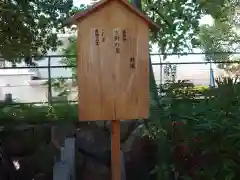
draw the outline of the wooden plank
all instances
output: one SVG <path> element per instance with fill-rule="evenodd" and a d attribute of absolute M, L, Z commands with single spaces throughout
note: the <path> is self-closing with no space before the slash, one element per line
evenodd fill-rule
<path fill-rule="evenodd" d="M 88 29 L 82 28 L 81 34 L 79 32 L 79 37 L 83 43 L 78 47 L 78 82 L 80 85 L 79 92 L 80 90 L 79 101 L 79 118 L 82 120 L 96 120 L 101 117 L 101 95 L 100 76 L 101 72 L 99 66 L 99 47 L 96 43 L 95 28 Z"/>
<path fill-rule="evenodd" d="M 138 70 L 136 55 L 136 38 L 133 32 L 135 30 L 133 27 L 129 27 L 125 29 L 122 28 L 121 31 L 125 30 L 127 34 L 126 40 L 123 40 L 123 37 L 120 38 L 124 41 L 122 41 L 121 52 L 121 60 L 119 61 L 118 70 L 118 76 L 119 78 L 117 82 L 117 95 L 116 104 L 117 119 L 136 119 L 137 116 L 138 118 L 138 112 L 137 108 L 138 108 L 137 102 L 138 104 L 137 82 L 137 74 Z M 130 23 L 129 21 L 125 23 Z"/>
<path fill-rule="evenodd" d="M 110 123 L 112 123 L 111 136 L 111 170 L 112 170 L 111 172 L 112 180 L 121 180 L 121 158 L 120 141 L 120 120 L 114 120 Z"/>
<path fill-rule="evenodd" d="M 111 120 L 116 119 L 115 107 L 116 89 L 115 87 L 116 81 L 116 59 L 113 58 L 113 49 L 113 45 L 111 28 L 102 28 L 103 32 L 103 37 L 101 37 L 100 54 L 100 63 L 101 73 L 100 78 L 102 91 L 101 92 L 101 119 L 106 120 Z"/>
<path fill-rule="evenodd" d="M 84 21 L 80 24 L 81 28 L 79 28 L 79 37 L 81 36 L 78 41 L 80 45 L 78 49 L 79 57 L 78 61 L 80 61 L 81 67 L 78 68 L 78 84 L 80 88 L 79 103 L 79 112 L 80 120 L 108 120 L 115 119 L 115 109 L 114 105 L 115 101 L 115 93 L 114 86 L 116 80 L 115 73 L 113 67 L 115 66 L 111 50 L 112 44 L 111 28 L 107 28 L 110 26 L 107 22 L 111 21 L 111 15 L 107 11 L 104 13 L 98 12 L 94 14 L 86 21 Z M 100 40 L 97 51 L 93 50 L 94 48 L 91 47 L 92 44 L 85 43 L 89 37 L 88 31 L 94 27 L 100 30 Z M 97 65 L 95 70 L 92 66 L 89 66 L 89 62 L 93 57 L 97 61 L 94 61 Z M 102 33 L 104 30 L 104 43 L 102 40 Z M 95 83 L 99 84 L 97 86 L 93 87 Z M 88 69 L 88 76 L 86 70 L 86 69 Z M 90 48 L 93 51 L 89 51 Z M 95 78 L 95 80 L 91 80 Z"/>
<path fill-rule="evenodd" d="M 120 63 L 118 67 L 119 69 L 118 73 L 119 81 L 117 82 L 116 109 L 117 115 L 116 119 L 129 119 L 148 118 L 148 113 L 149 105 L 148 101 L 149 97 L 148 78 L 148 68 L 149 64 L 148 49 L 148 35 L 148 27 L 143 24 L 135 15 L 131 17 L 131 13 L 121 5 L 117 4 L 116 3 L 115 8 L 120 12 L 114 14 L 115 22 L 117 22 L 120 28 L 126 32 L 126 39 L 121 38 L 121 49 L 120 53 L 121 59 Z M 130 68 L 131 62 L 131 58 L 133 58 L 134 63 L 134 68 Z M 144 108 L 148 109 L 143 111 L 143 107 Z"/>
<path fill-rule="evenodd" d="M 149 108 L 150 104 L 149 97 L 150 97 L 149 92 L 150 92 L 149 85 L 149 66 L 150 62 L 149 57 L 149 43 L 148 45 L 149 40 L 149 36 L 144 35 L 149 31 L 147 26 L 141 26 L 139 23 L 138 28 L 138 33 L 137 44 L 138 44 L 137 48 L 138 54 L 137 52 L 138 66 L 138 86 L 137 88 L 139 100 L 138 103 L 138 114 L 140 118 L 147 119 L 149 116 Z"/>

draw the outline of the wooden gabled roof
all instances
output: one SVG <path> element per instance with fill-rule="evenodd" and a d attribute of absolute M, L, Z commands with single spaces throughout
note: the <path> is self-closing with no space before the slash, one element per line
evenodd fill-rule
<path fill-rule="evenodd" d="M 152 21 L 144 14 L 126 0 L 102 0 L 96 3 L 92 6 L 86 10 L 82 12 L 77 13 L 70 18 L 69 23 L 70 24 L 74 24 L 79 20 L 83 19 L 89 15 L 102 8 L 110 2 L 115 1 L 117 1 L 123 5 L 129 10 L 131 11 L 148 24 L 149 28 L 153 30 L 155 30 L 159 28 L 158 25 L 157 25 Z"/>

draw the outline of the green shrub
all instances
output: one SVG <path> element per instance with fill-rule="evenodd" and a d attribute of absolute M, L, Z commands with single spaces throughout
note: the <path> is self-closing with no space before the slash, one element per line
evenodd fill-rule
<path fill-rule="evenodd" d="M 0 124 L 4 124 L 4 125 L 8 124 L 29 123 L 40 123 L 58 121 L 77 121 L 78 119 L 77 110 L 77 106 L 78 105 L 74 104 L 62 103 L 64 104 L 56 104 L 50 107 L 50 106 L 41 105 L 43 106 L 32 105 L 25 105 L 20 104 L 16 105 L 12 104 L 6 105 L 0 107 Z"/>
<path fill-rule="evenodd" d="M 152 138 L 154 138 L 158 146 L 158 162 L 155 171 L 160 179 L 171 179 L 174 173 L 178 175 L 178 179 L 211 180 L 222 180 L 220 179 L 238 180 L 240 176 L 240 157 L 239 153 L 240 149 L 240 127 L 239 123 L 240 119 L 240 87 L 238 83 L 232 79 L 226 78 L 217 80 L 218 88 L 206 89 L 201 92 L 202 99 L 196 98 L 200 92 L 193 92 L 194 87 L 188 85 L 185 87 L 184 82 L 180 82 L 172 84 L 168 84 L 164 91 L 166 95 L 160 97 L 161 108 L 157 109 L 158 113 L 154 113 L 155 116 L 148 121 L 147 131 Z"/>

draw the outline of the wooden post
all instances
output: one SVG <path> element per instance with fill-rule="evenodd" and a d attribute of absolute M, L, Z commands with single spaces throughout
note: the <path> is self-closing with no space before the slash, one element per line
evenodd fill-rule
<path fill-rule="evenodd" d="M 79 93 L 78 111 L 79 121 L 85 121 L 112 120 L 111 145 L 111 156 L 112 180 L 121 180 L 121 162 L 120 139 L 120 120 L 148 119 L 149 115 L 149 29 L 158 30 L 158 26 L 136 8 L 140 8 L 140 1 L 135 0 L 135 7 L 126 0 L 102 0 L 95 5 L 89 8 L 84 12 L 80 12 L 75 15 L 68 21 L 78 26 L 77 51 L 78 56 L 77 61 L 79 65 L 77 71 L 78 81 L 78 85 L 81 90 Z"/>
<path fill-rule="evenodd" d="M 111 132 L 111 171 L 112 180 L 121 180 L 121 160 L 120 143 L 120 120 L 115 120 L 111 121 L 112 125 Z"/>

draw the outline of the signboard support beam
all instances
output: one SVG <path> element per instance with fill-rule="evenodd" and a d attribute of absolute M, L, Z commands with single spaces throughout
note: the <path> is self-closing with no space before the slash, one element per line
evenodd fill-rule
<path fill-rule="evenodd" d="M 111 157 L 111 170 L 112 180 L 121 180 L 121 157 L 120 136 L 120 120 L 112 120 L 111 123 Z"/>

